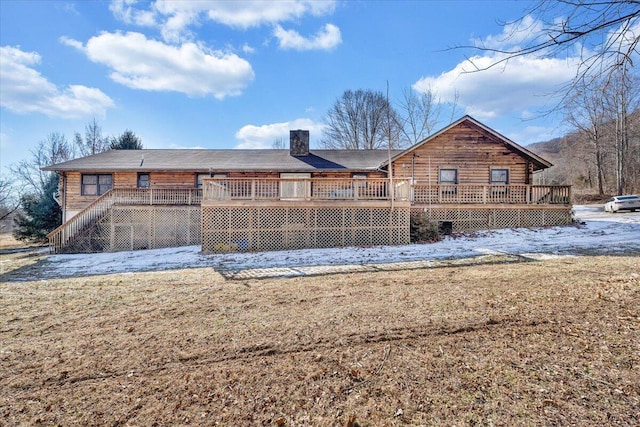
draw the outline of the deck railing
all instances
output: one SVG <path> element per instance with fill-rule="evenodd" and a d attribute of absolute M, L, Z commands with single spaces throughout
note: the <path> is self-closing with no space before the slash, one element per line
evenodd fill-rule
<path fill-rule="evenodd" d="M 571 203 L 571 186 L 515 185 L 432 185 L 417 183 L 411 186 L 408 180 L 393 180 L 392 184 L 385 178 L 362 179 L 358 178 L 343 179 L 321 178 L 204 178 L 203 189 L 177 188 L 155 188 L 149 189 L 119 188 L 113 189 L 101 196 L 69 220 L 48 234 L 51 251 L 59 252 L 76 236 L 100 219 L 114 205 L 200 205 L 203 200 L 214 203 L 230 200 L 252 201 L 259 200 L 280 200 L 329 201 L 345 200 L 358 201 L 382 201 L 386 200 L 411 201 L 414 205 L 437 204 L 510 204 L 567 205 Z"/>
<path fill-rule="evenodd" d="M 412 200 L 413 204 L 537 204 L 552 205 L 561 204 L 565 205 L 571 203 L 571 186 L 516 185 L 444 185 L 414 184 Z"/>
<path fill-rule="evenodd" d="M 389 190 L 391 184 L 388 179 L 362 179 L 358 178 L 346 179 L 317 178 L 209 178 L 203 180 L 203 201 L 250 200 L 254 201 L 285 200 L 323 201 L 348 200 L 387 200 L 408 201 L 411 195 L 409 181 L 405 180 L 393 180 L 393 191 Z"/>
<path fill-rule="evenodd" d="M 54 252 L 58 252 L 68 244 L 70 240 L 100 219 L 113 205 L 200 205 L 202 197 L 202 191 L 198 189 L 155 188 L 151 189 L 123 188 L 116 188 L 106 192 L 70 219 L 48 234 L 50 249 Z"/>

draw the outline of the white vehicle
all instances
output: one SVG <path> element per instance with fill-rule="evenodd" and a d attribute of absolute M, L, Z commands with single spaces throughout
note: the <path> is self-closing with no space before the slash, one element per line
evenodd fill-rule
<path fill-rule="evenodd" d="M 640 197 L 636 195 L 626 195 L 622 196 L 616 196 L 608 200 L 604 205 L 604 211 L 613 213 L 622 210 L 629 210 L 633 212 L 637 209 L 640 209 Z"/>

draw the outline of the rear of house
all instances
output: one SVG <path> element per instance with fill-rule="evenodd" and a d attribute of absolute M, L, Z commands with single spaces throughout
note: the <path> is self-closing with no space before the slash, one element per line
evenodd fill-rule
<path fill-rule="evenodd" d="M 49 235 L 54 251 L 108 251 L 201 244 L 204 251 L 263 250 L 354 245 L 405 244 L 409 242 L 409 217 L 416 214 L 427 215 L 431 220 L 446 223 L 454 230 L 567 224 L 571 221 L 570 186 L 533 186 L 533 174 L 552 165 L 546 161 L 466 115 L 432 136 L 406 150 L 310 150 L 308 131 L 292 131 L 289 150 L 113 150 L 44 168 L 60 173 L 59 199 L 62 207 L 64 224 Z"/>

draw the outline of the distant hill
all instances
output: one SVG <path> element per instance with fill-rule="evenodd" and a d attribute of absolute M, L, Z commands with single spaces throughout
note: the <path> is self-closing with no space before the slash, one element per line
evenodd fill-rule
<path fill-rule="evenodd" d="M 553 167 L 545 171 L 544 180 L 546 184 L 570 185 L 574 186 L 574 193 L 598 193 L 596 153 L 595 144 L 584 134 L 580 132 L 570 132 L 564 136 L 528 145 L 528 149 L 553 163 Z M 627 192 L 640 192 L 640 110 L 636 110 L 629 118 L 629 136 L 624 171 L 627 184 Z M 610 122 L 603 125 L 600 143 L 601 161 L 604 179 L 603 188 L 605 195 L 616 195 L 616 159 L 615 122 Z"/>

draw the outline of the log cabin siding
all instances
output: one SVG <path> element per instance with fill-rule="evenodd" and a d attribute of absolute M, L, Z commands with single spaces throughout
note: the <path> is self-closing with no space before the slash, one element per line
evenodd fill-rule
<path fill-rule="evenodd" d="M 150 187 L 165 188 L 196 188 L 196 178 L 198 174 L 193 172 L 150 172 Z M 136 179 L 134 187 L 137 185 L 137 174 Z"/>
<path fill-rule="evenodd" d="M 64 220 L 66 221 L 97 199 L 100 196 L 89 196 L 81 194 L 81 178 L 83 174 L 105 174 L 105 171 L 95 172 L 85 171 L 87 172 L 61 172 L 61 183 L 66 179 L 66 194 L 61 184 L 60 192 L 64 210 L 67 214 Z M 205 172 L 176 172 L 144 171 L 150 175 L 150 188 L 195 188 L 197 175 Z M 113 173 L 113 188 L 137 188 L 138 171 L 118 171 Z M 259 172 L 215 171 L 216 175 L 225 175 L 230 178 L 272 178 L 276 179 L 280 177 L 280 173 L 276 171 Z M 334 178 L 350 178 L 353 174 L 352 170 L 347 172 L 325 172 L 313 173 L 311 177 Z M 385 177 L 386 175 L 378 170 L 367 174 L 369 178 Z"/>
<path fill-rule="evenodd" d="M 83 209 L 98 198 L 100 196 L 92 196 L 82 195 L 81 186 L 81 178 L 83 174 L 91 174 L 95 172 L 68 172 L 64 173 L 66 180 L 66 194 L 64 194 L 64 208 L 75 213 L 76 212 Z M 192 172 L 149 172 L 151 187 L 172 188 L 195 188 L 196 182 L 196 174 Z M 138 172 L 131 172 L 125 171 L 112 173 L 114 188 L 137 188 Z M 105 172 L 101 171 L 94 173 L 105 174 Z"/>
<path fill-rule="evenodd" d="M 79 211 L 98 198 L 98 196 L 85 196 L 81 195 L 81 179 L 82 173 L 78 172 L 66 172 L 66 189 L 67 191 L 65 197 L 66 209 L 72 211 Z"/>
<path fill-rule="evenodd" d="M 438 184 L 439 178 L 439 170 L 452 168 L 458 170 L 458 184 L 490 184 L 491 169 L 509 169 L 509 184 L 529 184 L 532 165 L 527 160 L 496 138 L 474 127 L 462 123 L 422 145 L 394 160 L 393 177 L 409 179 L 413 178 L 415 182 Z"/>

